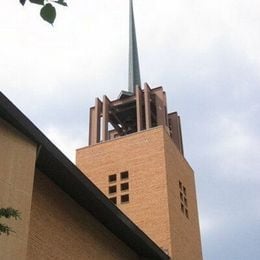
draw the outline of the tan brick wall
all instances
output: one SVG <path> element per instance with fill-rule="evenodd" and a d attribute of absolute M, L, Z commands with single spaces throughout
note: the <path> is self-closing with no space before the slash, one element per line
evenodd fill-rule
<path fill-rule="evenodd" d="M 164 132 L 165 151 L 167 178 L 167 185 L 170 214 L 171 227 L 172 249 L 173 255 L 175 260 L 202 260 L 201 243 L 198 216 L 196 194 L 194 176 L 193 170 L 191 168 L 172 141 L 166 132 Z M 179 180 L 186 189 L 186 197 L 188 205 L 185 209 L 188 209 L 188 219 L 181 209 L 181 203 L 180 194 L 181 190 L 179 187 Z"/>
<path fill-rule="evenodd" d="M 119 208 L 130 217 L 130 219 L 134 222 L 153 240 L 161 247 L 165 249 L 171 250 L 170 241 L 170 234 L 166 184 L 166 177 L 164 151 L 163 132 L 161 126 L 147 131 L 140 132 L 124 137 L 92 146 L 77 150 L 76 163 L 79 168 L 108 196 L 108 175 L 116 173 L 118 178 L 117 185 L 117 199 L 120 200 L 120 186 L 119 173 L 128 170 L 129 174 L 129 194 L 130 202 L 125 204 L 118 204 Z"/>
<path fill-rule="evenodd" d="M 0 120 L 0 207 L 12 207 L 20 211 L 21 213 L 22 220 L 7 220 L 1 217 L 0 221 L 9 225 L 14 229 L 16 233 L 12 233 L 8 236 L 4 235 L 0 235 L 0 259 L 9 260 L 9 259 L 20 260 L 26 259 L 27 242 L 30 218 L 30 212 L 32 191 L 34 174 L 34 170 L 36 154 L 36 146 L 29 140 L 1 119 Z"/>
<path fill-rule="evenodd" d="M 137 255 L 121 241 L 102 225 L 90 214 L 82 208 L 47 177 L 42 172 L 36 171 L 32 200 L 31 219 L 28 246 L 28 255 L 27 259 L 35 260 L 40 259 L 46 260 L 47 259 L 84 259 L 129 260 L 138 259 Z"/>
<path fill-rule="evenodd" d="M 193 172 L 162 126 L 140 132 L 113 140 L 76 150 L 76 164 L 108 197 L 108 175 L 122 172 L 128 170 L 129 172 L 129 190 L 130 202 L 127 204 L 118 204 L 119 208 L 125 213 L 152 239 L 161 247 L 168 250 L 170 254 L 176 260 L 202 260 L 201 252 L 196 200 L 195 186 Z M 180 210 L 179 179 L 181 179 L 186 186 L 190 217 L 188 220 Z M 121 181 L 117 181 L 117 190 Z M 117 192 L 117 196 L 120 197 L 120 192 Z"/>

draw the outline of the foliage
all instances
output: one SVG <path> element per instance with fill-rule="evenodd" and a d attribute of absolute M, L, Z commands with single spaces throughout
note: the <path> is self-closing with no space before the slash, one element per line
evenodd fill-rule
<path fill-rule="evenodd" d="M 67 6 L 67 3 L 62 0 L 28 0 L 32 3 L 37 4 L 42 6 L 42 7 L 40 11 L 40 15 L 42 18 L 44 20 L 49 23 L 53 25 L 54 22 L 56 18 L 56 10 L 55 8 L 50 2 L 64 6 Z M 19 0 L 22 5 L 24 5 L 27 0 Z"/>
<path fill-rule="evenodd" d="M 21 219 L 21 215 L 19 211 L 9 207 L 10 208 L 0 208 L 0 218 L 3 217 L 8 218 Z M 14 232 L 16 231 L 12 230 L 13 229 L 5 224 L 0 223 L 0 236 L 3 232 L 4 233 L 8 235 L 11 233 L 9 232 Z"/>

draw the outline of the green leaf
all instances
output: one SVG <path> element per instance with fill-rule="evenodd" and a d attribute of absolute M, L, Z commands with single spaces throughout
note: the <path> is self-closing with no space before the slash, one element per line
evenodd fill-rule
<path fill-rule="evenodd" d="M 44 0 L 29 0 L 30 2 L 35 4 L 44 5 Z"/>
<path fill-rule="evenodd" d="M 27 0 L 19 0 L 22 5 L 24 5 L 26 1 Z"/>
<path fill-rule="evenodd" d="M 2 232 L 3 233 L 4 233 L 8 235 L 11 233 L 9 232 L 14 232 L 15 233 L 15 231 L 13 231 L 10 227 L 5 224 L 1 224 L 0 222 L 0 236 Z"/>
<path fill-rule="evenodd" d="M 41 9 L 40 14 L 41 16 L 44 20 L 53 25 L 54 22 L 56 17 L 56 9 L 49 3 L 48 3 Z"/>
<path fill-rule="evenodd" d="M 56 0 L 58 1 L 53 1 L 56 3 L 64 6 L 68 6 L 66 2 L 63 1 L 65 0 Z"/>
<path fill-rule="evenodd" d="M 20 213 L 19 211 L 9 207 L 10 208 L 0 208 L 0 218 L 3 217 L 7 218 L 14 217 L 15 219 L 20 218 L 22 217 L 20 217 Z"/>

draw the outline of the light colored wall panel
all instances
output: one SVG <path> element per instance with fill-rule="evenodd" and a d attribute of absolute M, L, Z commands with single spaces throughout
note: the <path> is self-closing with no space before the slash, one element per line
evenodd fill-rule
<path fill-rule="evenodd" d="M 36 152 L 36 145 L 34 144 L 15 129 L 1 119 L 0 120 L 0 207 L 12 207 L 20 211 L 22 219 L 17 221 L 13 220 L 7 220 L 1 217 L 0 221 L 9 225 L 14 229 L 16 233 L 12 233 L 8 236 L 4 235 L 0 235 L 0 259 L 6 259 L 4 260 L 15 259 L 22 260 L 26 258 L 27 242 L 30 218 L 31 199 L 33 183 Z"/>

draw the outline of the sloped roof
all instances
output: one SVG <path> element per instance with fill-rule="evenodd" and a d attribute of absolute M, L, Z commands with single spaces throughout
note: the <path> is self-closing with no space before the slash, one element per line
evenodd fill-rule
<path fill-rule="evenodd" d="M 65 192 L 86 210 L 89 212 L 100 222 L 115 235 L 126 244 L 140 256 L 147 259 L 170 259 L 168 255 L 163 252 L 160 248 L 106 197 L 80 170 L 27 118 L 1 91 L 0 93 L 0 117 L 6 121 L 38 145 L 39 151 L 36 167 L 49 177 L 52 180 Z"/>

